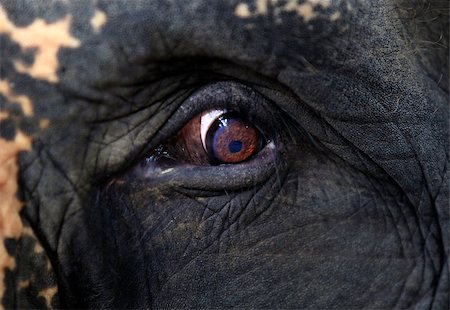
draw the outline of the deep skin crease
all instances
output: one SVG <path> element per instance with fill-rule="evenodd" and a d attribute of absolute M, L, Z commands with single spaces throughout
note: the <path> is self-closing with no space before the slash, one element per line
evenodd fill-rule
<path fill-rule="evenodd" d="M 17 111 L 18 127 L 33 136 L 33 149 L 20 155 L 20 198 L 26 203 L 20 215 L 29 225 L 50 260 L 59 293 L 47 301 L 39 293 L 51 279 L 45 264 L 26 265 L 31 245 L 19 247 L 16 256 L 22 279 L 29 277 L 35 284 L 33 289 L 13 287 L 15 273 L 7 274 L 7 291 L 2 302 L 6 307 L 123 308 L 398 308 L 443 309 L 449 307 L 448 115 L 448 6 L 445 2 L 355 1 L 325 1 L 329 6 L 316 6 L 314 17 L 269 6 L 266 13 L 258 13 L 258 1 L 247 1 L 249 12 L 236 11 L 239 1 L 32 1 L 0 0 L 12 24 L 24 27 L 40 17 L 51 23 L 69 15 L 71 20 L 70 34 L 81 43 L 77 46 L 58 49 L 57 83 L 18 72 L 12 61 L 18 57 L 26 63 L 33 63 L 33 50 L 24 51 L 5 34 L 0 34 L 2 77 L 13 83 L 15 92 L 31 97 L 35 118 L 28 119 Z M 172 136 L 187 121 L 208 106 L 232 103 L 272 129 L 276 148 L 270 157 L 257 157 L 258 165 L 247 164 L 209 167 L 174 166 L 167 177 L 155 173 L 145 177 L 146 169 L 139 165 L 151 149 Z M 100 29 L 94 29 L 91 23 L 97 9 L 107 17 Z M 49 127 L 39 131 L 35 123 L 42 118 L 49 119 Z M 6 108 L 14 110 L 3 95 Z"/>

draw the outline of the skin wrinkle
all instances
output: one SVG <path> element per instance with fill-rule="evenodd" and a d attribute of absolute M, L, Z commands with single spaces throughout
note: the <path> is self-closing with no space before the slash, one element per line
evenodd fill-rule
<path fill-rule="evenodd" d="M 247 208 L 248 204 L 253 201 L 251 197 L 247 201 L 246 205 L 242 205 L 239 207 L 242 211 L 235 217 L 235 220 L 230 220 L 229 216 L 227 217 L 223 217 L 219 216 L 221 219 L 221 224 L 217 227 L 220 227 L 218 236 L 214 239 L 213 243 L 208 244 L 201 253 L 197 254 L 200 255 L 204 253 L 214 246 L 218 243 L 218 247 L 223 242 L 222 239 L 225 234 L 228 234 L 229 231 L 232 230 L 232 226 L 236 224 L 238 219 Z M 181 270 L 175 272 L 171 275 L 169 277 L 165 282 L 168 283 L 186 268 L 197 258 L 195 256 L 192 260 L 187 262 Z M 220 208 L 221 212 L 213 215 L 219 215 L 222 213 L 226 213 L 229 215 L 231 209 L 231 205 L 234 200 L 232 199 L 231 201 L 227 202 L 225 206 Z M 226 228 L 223 224 L 227 223 Z M 163 283 L 161 290 L 163 289 L 164 285 Z M 256 191 L 262 190 L 261 188 Z M 186 253 L 187 249 L 184 251 Z M 220 249 L 219 252 L 220 254 Z"/>
<path fill-rule="evenodd" d="M 440 240 L 436 238 L 433 238 L 433 244 L 429 241 L 428 237 L 432 235 L 432 229 L 430 229 L 431 225 L 435 225 L 431 222 L 429 223 L 427 228 L 423 228 L 424 224 L 420 225 L 419 221 L 418 229 L 420 232 L 422 237 L 425 241 L 425 252 L 433 252 L 429 254 L 431 256 L 433 265 L 438 264 L 434 260 L 445 261 L 444 254 L 442 253 L 434 253 L 434 251 L 429 251 L 429 247 L 436 243 L 440 242 Z M 422 197 L 425 197 L 424 194 L 426 195 L 431 193 L 431 190 L 429 188 L 429 183 L 425 181 L 425 188 L 422 189 L 420 202 L 422 201 Z M 425 169 L 421 163 L 421 171 L 426 178 Z M 419 215 L 421 211 L 420 209 L 423 205 L 421 202 L 418 209 Z M 442 235 L 442 231 L 440 231 L 440 227 L 438 227 L 439 233 L 437 234 Z M 414 149 L 414 153 L 417 158 L 419 157 Z M 434 267 L 434 271 L 439 268 Z M 408 142 L 413 145 L 409 140 Z M 433 208 L 432 212 L 435 210 Z"/>
<path fill-rule="evenodd" d="M 409 158 L 413 159 L 417 159 L 418 157 L 413 154 L 411 154 Z M 396 159 L 391 157 L 393 156 L 389 156 L 389 157 L 385 159 L 383 158 L 387 162 L 389 162 L 390 159 Z M 389 122 L 390 125 L 391 123 L 393 127 L 398 128 L 399 128 L 398 126 L 393 123 Z M 334 118 L 329 118 L 328 121 L 330 123 L 334 121 Z M 403 135 L 402 135 L 403 137 L 405 136 Z M 380 122 L 375 122 L 378 123 Z M 366 124 L 368 123 L 363 123 Z M 387 159 L 389 160 L 386 160 Z"/>
<path fill-rule="evenodd" d="M 198 237 L 200 225 L 202 224 L 202 222 L 207 220 L 208 219 L 203 219 L 205 215 L 206 211 L 207 210 L 211 210 L 196 200 L 194 200 L 204 208 L 204 210 L 201 214 L 199 219 L 197 220 L 197 224 L 195 229 L 193 233 L 189 243 L 188 243 L 183 251 L 182 257 L 184 257 L 188 254 L 188 250 L 192 243 L 193 243 L 194 237 L 195 239 L 197 235 Z"/>
<path fill-rule="evenodd" d="M 383 210 L 388 210 L 389 214 L 388 218 L 394 220 L 394 224 L 393 227 L 398 227 L 399 225 L 399 221 L 401 220 L 405 220 L 406 216 L 405 212 L 408 207 L 409 206 L 402 206 L 404 207 L 390 208 L 383 208 Z M 385 195 L 379 190 L 379 186 L 375 185 L 372 179 L 367 178 L 367 179 L 373 186 L 373 187 L 379 195 L 384 200 L 386 199 Z M 409 225 L 411 224 L 406 221 L 404 221 L 403 225 L 401 225 L 407 227 L 407 235 L 411 236 L 416 235 L 411 233 Z M 404 244 L 402 241 L 401 243 L 403 255 L 404 255 L 408 257 L 412 254 L 409 254 L 412 251 L 405 251 Z M 393 212 L 398 211 L 396 210 L 400 210 L 403 216 L 395 216 Z M 402 238 L 402 235 L 396 230 L 399 240 L 403 240 L 406 238 Z M 417 223 L 418 222 L 416 217 L 413 217 L 415 223 Z M 390 193 L 389 192 L 390 197 L 394 197 L 394 195 Z M 418 226 L 415 226 L 417 232 Z M 390 205 L 387 202 L 386 205 Z M 403 204 L 397 203 L 401 205 Z"/>
<path fill-rule="evenodd" d="M 395 219 L 394 226 L 395 230 L 397 233 L 401 242 L 402 250 L 404 255 L 410 256 L 411 250 L 407 251 L 404 240 L 411 240 L 407 238 L 414 236 L 409 229 L 408 223 L 404 225 L 407 229 L 407 234 L 403 237 L 401 233 L 398 229 L 399 225 L 399 221 L 403 220 L 405 219 L 404 208 L 398 208 L 402 213 L 396 219 L 389 207 L 390 216 L 389 218 Z M 407 287 L 412 285 L 408 285 L 408 280 L 415 281 L 417 277 L 415 274 L 417 269 L 415 268 L 420 268 L 416 265 L 416 261 L 413 261 L 415 265 L 413 269 L 408 277 L 403 283 L 402 292 L 399 296 L 395 304 L 395 307 L 405 307 L 406 299 L 411 292 L 407 294 L 407 290 L 412 289 Z M 420 278 L 422 282 L 424 282 L 423 278 L 424 278 L 425 269 L 423 266 L 422 271 L 422 275 Z M 422 267 L 426 262 L 427 261 L 422 261 Z M 416 229 L 417 232 L 417 226 Z"/>
<path fill-rule="evenodd" d="M 213 238 L 214 242 L 207 245 L 204 251 L 206 251 L 210 248 L 216 245 L 216 241 L 220 243 L 223 235 L 231 229 L 232 229 L 231 226 L 237 221 L 231 220 L 227 217 L 225 217 L 219 216 L 221 220 L 221 221 L 220 225 L 213 225 L 216 227 L 221 227 L 219 230 L 219 234 L 217 238 Z M 225 213 L 229 214 L 233 200 L 231 200 L 224 205 L 224 207 L 220 208 L 220 213 L 213 214 L 215 215 L 219 215 L 223 213 Z M 229 227 L 225 228 L 222 226 L 226 223 L 230 223 Z M 243 211 L 246 209 L 245 206 L 239 206 L 239 208 Z M 248 202 L 252 201 L 249 197 Z M 170 279 L 166 281 L 168 283 Z M 176 274 L 172 275 L 175 276 Z M 215 232 L 214 235 L 216 234 Z"/>
<path fill-rule="evenodd" d="M 399 226 L 398 224 L 400 223 L 396 222 L 393 227 L 397 227 Z M 393 218 L 391 219 L 395 218 L 391 212 L 391 216 L 388 218 Z M 405 238 L 399 237 L 400 240 L 402 240 Z M 384 197 L 384 195 L 381 195 L 381 197 Z M 283 202 L 283 204 L 286 204 L 286 202 Z M 331 199 L 330 202 L 333 202 Z M 295 203 L 292 204 L 295 205 Z M 357 189 L 356 187 L 355 189 Z M 337 199 L 339 199 L 338 197 Z"/>

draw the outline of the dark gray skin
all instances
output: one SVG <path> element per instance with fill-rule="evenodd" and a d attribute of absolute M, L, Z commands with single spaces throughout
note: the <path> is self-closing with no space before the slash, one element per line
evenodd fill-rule
<path fill-rule="evenodd" d="M 352 1 L 331 1 L 331 7 L 315 7 L 316 16 L 309 21 L 293 12 L 276 12 L 284 1 L 269 7 L 267 14 L 258 14 L 253 1 L 249 1 L 251 17 L 243 18 L 235 15 L 236 1 L 78 1 L 66 2 L 1 0 L 2 5 L 15 25 L 28 25 L 37 17 L 53 22 L 72 13 L 71 34 L 82 42 L 78 48 L 60 48 L 57 84 L 16 72 L 11 60 L 18 55 L 31 62 L 33 52 L 25 53 L 7 36 L 0 36 L 2 46 L 1 71 L 15 86 L 15 91 L 32 98 L 35 117 L 20 125 L 33 135 L 33 150 L 20 155 L 20 196 L 26 203 L 21 215 L 30 225 L 51 261 L 59 293 L 51 300 L 53 306 L 68 308 L 393 308 L 445 309 L 449 307 L 449 254 L 448 31 L 448 2 Z M 190 118 L 211 107 L 232 106 L 250 115 L 275 144 L 275 149 L 265 148 L 252 160 L 236 165 L 202 166 L 179 164 L 158 168 L 140 165 L 152 150 L 175 134 Z M 46 301 L 35 293 L 49 284 L 41 280 L 32 291 L 9 289 L 3 303 L 8 307 L 44 307 Z M 108 16 L 100 31 L 95 31 L 89 23 L 97 8 Z M 49 128 L 38 131 L 33 124 L 40 118 L 49 118 Z M 47 273 L 33 266 L 22 273 L 45 278 Z M 16 255 L 21 263 L 28 259 L 24 249 Z"/>

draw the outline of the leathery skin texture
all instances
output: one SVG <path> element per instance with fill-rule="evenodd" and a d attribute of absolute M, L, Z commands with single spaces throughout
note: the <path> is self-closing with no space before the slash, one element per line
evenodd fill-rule
<path fill-rule="evenodd" d="M 447 309 L 449 305 L 449 48 L 449 3 L 441 0 L 217 0 L 143 0 L 0 0 L 0 291 L 2 308 L 123 308 L 268 309 L 291 308 L 385 309 L 394 308 Z M 220 109 L 233 112 L 261 132 L 261 149 L 247 160 L 238 163 L 198 162 L 177 142 L 179 129 L 203 112 Z M 189 147 L 204 153 L 200 139 Z"/>

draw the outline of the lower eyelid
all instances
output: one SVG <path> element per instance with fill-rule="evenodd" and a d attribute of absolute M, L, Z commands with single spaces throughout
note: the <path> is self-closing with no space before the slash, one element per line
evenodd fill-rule
<path fill-rule="evenodd" d="M 221 190 L 225 189 L 230 190 L 235 190 L 253 186 L 264 181 L 277 170 L 279 172 L 279 168 L 282 163 L 275 142 L 271 141 L 263 148 L 255 158 L 247 162 L 230 165 L 206 166 L 179 165 L 168 167 L 159 167 L 155 165 L 146 166 L 138 165 L 133 169 L 132 173 L 127 176 L 133 183 L 138 182 L 144 189 L 146 186 L 171 187 L 183 187 L 201 190 Z"/>

